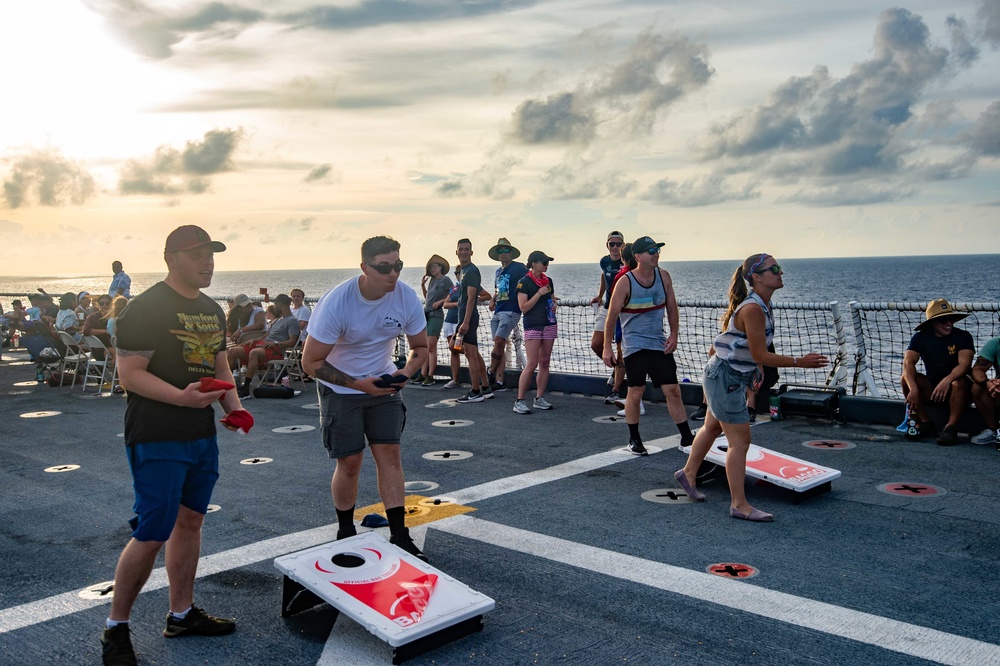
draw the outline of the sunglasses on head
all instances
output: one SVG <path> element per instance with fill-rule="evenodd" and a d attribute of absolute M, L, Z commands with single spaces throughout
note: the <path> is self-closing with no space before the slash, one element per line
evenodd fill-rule
<path fill-rule="evenodd" d="M 607 246 L 610 248 L 621 247 L 623 246 L 623 242 L 608 241 Z"/>
<path fill-rule="evenodd" d="M 398 260 L 392 264 L 388 263 L 374 264 L 368 263 L 367 265 L 383 275 L 389 275 L 394 269 L 397 273 L 401 273 L 404 265 L 402 260 Z"/>
<path fill-rule="evenodd" d="M 782 269 L 780 265 L 777 263 L 769 267 L 760 269 L 755 271 L 755 273 L 760 274 L 767 272 L 771 272 L 776 275 L 780 273 Z"/>

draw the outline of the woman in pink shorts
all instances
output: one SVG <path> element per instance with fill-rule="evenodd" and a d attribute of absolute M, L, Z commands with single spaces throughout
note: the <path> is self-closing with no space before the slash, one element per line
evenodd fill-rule
<path fill-rule="evenodd" d="M 550 410 L 553 406 L 543 397 L 547 385 L 551 353 L 558 333 L 555 314 L 556 306 L 553 281 L 545 274 L 552 258 L 538 250 L 531 252 L 526 262 L 528 272 L 518 283 L 515 290 L 520 309 L 523 314 L 524 338 L 527 354 L 527 363 L 521 373 L 518 390 L 518 397 L 513 408 L 514 413 L 530 415 L 531 411 L 525 399 L 534 373 L 537 367 L 536 394 L 532 404 L 535 409 Z"/>

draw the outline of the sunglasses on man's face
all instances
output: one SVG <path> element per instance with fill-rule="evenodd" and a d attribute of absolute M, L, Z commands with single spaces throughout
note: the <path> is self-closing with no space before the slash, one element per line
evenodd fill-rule
<path fill-rule="evenodd" d="M 772 266 L 755 271 L 755 273 L 761 274 L 767 272 L 771 272 L 777 276 L 782 270 L 781 265 L 777 264 L 772 265 Z"/>
<path fill-rule="evenodd" d="M 498 254 L 509 254 L 511 253 L 511 249 L 509 248 L 498 248 L 497 251 Z"/>
<path fill-rule="evenodd" d="M 622 247 L 623 246 L 623 242 L 615 242 L 609 241 L 606 245 L 610 248 Z"/>
<path fill-rule="evenodd" d="M 649 255 L 658 255 L 660 252 L 660 248 L 656 247 L 653 247 L 646 251 Z"/>
<path fill-rule="evenodd" d="M 397 273 L 401 273 L 404 265 L 402 260 L 398 260 L 392 264 L 388 263 L 374 264 L 368 263 L 367 265 L 383 275 L 389 275 L 394 269 Z"/>

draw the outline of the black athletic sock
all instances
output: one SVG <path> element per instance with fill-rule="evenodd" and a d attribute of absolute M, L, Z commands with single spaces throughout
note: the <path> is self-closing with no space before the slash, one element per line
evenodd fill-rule
<path fill-rule="evenodd" d="M 636 441 L 641 442 L 641 438 L 639 432 L 639 424 L 638 423 L 634 424 L 627 424 L 629 428 L 630 435 L 630 439 Z"/>
<path fill-rule="evenodd" d="M 251 384 L 252 384 L 253 376 L 248 376 L 250 377 L 245 378 L 243 383 L 243 387 L 244 391 L 249 391 Z"/>
<path fill-rule="evenodd" d="M 693 435 L 689 425 L 686 420 L 675 424 L 680 433 L 682 443 L 693 439 Z"/>
<path fill-rule="evenodd" d="M 386 517 L 389 523 L 389 529 L 392 536 L 404 536 L 408 535 L 408 531 L 405 525 L 405 510 L 404 506 L 402 506 L 386 509 Z"/>
<path fill-rule="evenodd" d="M 341 511 L 341 510 L 335 508 L 337 515 L 339 528 L 342 530 L 347 529 L 354 529 L 354 518 L 355 506 L 352 506 L 350 509 Z"/>

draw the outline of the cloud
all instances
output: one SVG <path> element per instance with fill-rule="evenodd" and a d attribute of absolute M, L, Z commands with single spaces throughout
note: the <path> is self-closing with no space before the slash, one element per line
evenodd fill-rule
<path fill-rule="evenodd" d="M 333 168 L 331 164 L 325 163 L 311 169 L 304 179 L 304 182 L 310 183 L 325 180 L 330 181 L 329 177 Z"/>
<path fill-rule="evenodd" d="M 513 168 L 522 162 L 521 158 L 510 155 L 499 147 L 492 150 L 486 163 L 470 175 L 461 175 L 439 183 L 435 188 L 435 193 L 439 196 L 447 198 L 471 196 L 476 197 L 485 197 L 499 200 L 510 199 L 515 195 L 515 191 L 508 183 Z"/>
<path fill-rule="evenodd" d="M 152 194 L 175 195 L 185 192 L 196 194 L 207 192 L 211 186 L 210 176 L 233 169 L 231 157 L 244 137 L 243 129 L 213 130 L 205 133 L 203 141 L 188 141 L 183 151 L 169 146 L 159 146 L 151 158 L 128 160 L 121 172 L 118 189 L 121 194 Z"/>
<path fill-rule="evenodd" d="M 1000 157 L 1000 101 L 993 101 L 978 118 L 972 128 L 962 134 L 960 138 L 963 143 L 968 146 L 971 153 L 977 156 Z"/>
<path fill-rule="evenodd" d="M 9 208 L 17 208 L 33 202 L 43 206 L 61 206 L 69 203 L 81 205 L 95 193 L 95 182 L 92 176 L 82 165 L 69 161 L 57 152 L 36 151 L 29 154 L 16 158 L 3 184 L 3 195 Z"/>
<path fill-rule="evenodd" d="M 861 183 L 849 183 L 832 186 L 801 190 L 787 197 L 779 197 L 776 201 L 780 203 L 795 203 L 818 207 L 831 207 L 851 205 L 866 205 L 891 202 L 910 197 L 915 193 L 911 188 L 903 186 L 889 186 Z"/>
<path fill-rule="evenodd" d="M 6 236 L 19 235 L 24 229 L 23 225 L 9 220 L 0 219 L 0 232 Z"/>
<path fill-rule="evenodd" d="M 650 132 L 664 109 L 684 96 L 707 85 L 714 72 L 708 63 L 709 55 L 707 47 L 678 35 L 665 37 L 648 29 L 639 34 L 622 61 L 599 71 L 577 85 L 574 90 L 554 93 L 543 99 L 529 99 L 519 104 L 512 113 L 507 138 L 513 142 L 527 145 L 550 144 L 565 144 L 588 145 L 598 137 L 598 129 L 604 127 L 607 135 L 617 138 Z"/>
<path fill-rule="evenodd" d="M 697 176 L 680 183 L 664 178 L 651 185 L 640 198 L 658 204 L 685 207 L 698 207 L 722 203 L 728 201 L 739 201 L 760 198 L 760 193 L 751 182 L 737 188 L 728 185 L 724 176 L 717 174 Z"/>
<path fill-rule="evenodd" d="M 550 199 L 587 199 L 624 198 L 637 187 L 637 182 L 621 170 L 600 170 L 590 163 L 583 161 L 574 168 L 566 164 L 559 164 L 548 170 L 542 177 L 548 188 L 546 194 Z"/>
<path fill-rule="evenodd" d="M 949 16 L 946 21 L 946 25 L 950 33 L 952 58 L 956 61 L 959 66 L 966 67 L 970 65 L 978 59 L 980 54 L 979 48 L 975 46 L 966 22 L 954 16 Z"/>
<path fill-rule="evenodd" d="M 149 4 L 140 0 L 83 0 L 89 8 L 105 18 L 112 30 L 123 42 L 137 53 L 153 59 L 165 59 L 174 55 L 174 46 L 189 37 L 196 36 L 203 39 L 211 37 L 230 39 L 236 37 L 247 27 L 265 19 L 265 15 L 261 12 L 222 2 L 205 3 L 187 12 L 168 13 L 156 10 Z"/>
<path fill-rule="evenodd" d="M 330 30 L 351 30 L 389 24 L 410 23 L 426 23 L 479 17 L 513 11 L 534 5 L 530 0 L 479 0 L 472 2 L 457 0 L 438 0 L 434 2 L 408 2 L 404 0 L 368 0 L 347 6 L 317 5 L 300 12 L 289 13 L 274 17 L 278 21 L 297 27 Z"/>
<path fill-rule="evenodd" d="M 977 11 L 977 19 L 981 20 L 980 33 L 983 39 L 995 49 L 1000 47 L 1000 3 L 996 0 L 982 0 Z"/>

